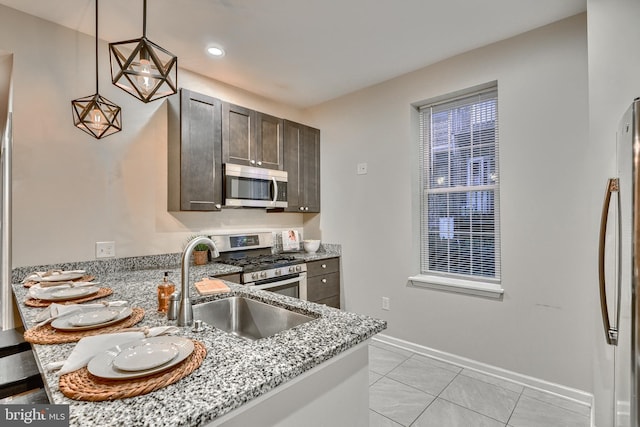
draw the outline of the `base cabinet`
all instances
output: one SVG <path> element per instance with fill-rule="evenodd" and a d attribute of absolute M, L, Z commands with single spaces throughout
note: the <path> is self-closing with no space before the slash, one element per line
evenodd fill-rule
<path fill-rule="evenodd" d="M 340 282 L 339 257 L 315 261 L 307 262 L 307 298 L 309 301 L 337 308 L 340 308 Z"/>
<path fill-rule="evenodd" d="M 210 423 L 206 427 L 235 427 L 258 426 L 283 427 L 325 427 L 330 426 L 369 427 L 369 366 L 368 357 L 369 339 L 353 348 L 276 387 L 266 394 L 254 399 Z"/>

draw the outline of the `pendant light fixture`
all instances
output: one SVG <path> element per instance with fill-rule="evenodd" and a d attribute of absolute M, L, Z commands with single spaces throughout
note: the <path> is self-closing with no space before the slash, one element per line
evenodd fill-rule
<path fill-rule="evenodd" d="M 72 101 L 72 111 L 75 126 L 98 139 L 108 136 L 121 130 L 121 108 L 107 99 L 99 95 L 98 51 L 98 0 L 96 0 L 95 34 L 95 63 L 96 93 L 87 97 L 76 99 Z"/>
<path fill-rule="evenodd" d="M 146 28 L 147 0 L 143 0 L 143 34 L 142 38 L 113 43 L 109 44 L 112 82 L 117 86 L 146 103 L 164 97 L 177 93 L 177 57 L 165 49 L 152 42 L 146 38 Z"/>

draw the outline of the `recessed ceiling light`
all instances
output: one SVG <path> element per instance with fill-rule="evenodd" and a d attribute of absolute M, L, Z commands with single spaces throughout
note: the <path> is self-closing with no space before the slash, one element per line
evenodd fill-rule
<path fill-rule="evenodd" d="M 211 55 L 216 57 L 220 57 L 224 56 L 225 53 L 223 49 L 218 47 L 209 47 L 208 49 L 207 47 L 207 52 Z"/>

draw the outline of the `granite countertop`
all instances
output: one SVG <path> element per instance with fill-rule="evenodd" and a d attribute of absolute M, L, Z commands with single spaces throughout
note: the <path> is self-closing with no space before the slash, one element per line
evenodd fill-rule
<path fill-rule="evenodd" d="M 189 328 L 181 328 L 179 335 L 199 340 L 206 346 L 208 353 L 202 364 L 195 372 L 174 384 L 143 396 L 107 402 L 85 402 L 68 399 L 58 389 L 59 374 L 42 369 L 48 362 L 64 360 L 76 344 L 34 345 L 34 353 L 40 366 L 48 393 L 53 403 L 70 405 L 70 422 L 71 426 L 110 425 L 196 426 L 206 424 L 254 399 L 378 333 L 386 328 L 386 322 L 366 316 L 346 312 L 321 305 L 230 283 L 231 293 L 214 296 L 201 297 L 194 291 L 193 280 L 201 277 L 238 272 L 237 268 L 215 263 L 190 268 L 192 300 L 197 303 L 234 295 L 242 295 L 311 315 L 319 318 L 256 342 L 236 337 L 206 325 L 204 332 L 196 333 Z M 158 326 L 176 323 L 167 320 L 165 315 L 157 312 L 156 288 L 165 271 L 169 271 L 171 280 L 179 287 L 180 268 L 148 268 L 140 270 L 124 270 L 123 262 L 141 266 L 147 260 L 121 261 L 121 270 L 113 266 L 109 268 L 89 262 L 88 272 L 96 275 L 102 286 L 112 287 L 114 294 L 102 300 L 127 300 L 131 305 L 145 308 L 145 318 L 137 326 Z M 15 278 L 23 276 L 30 269 L 14 269 L 14 282 L 13 287 L 25 328 L 34 327 L 34 317 L 43 309 L 25 307 L 23 302 L 28 291 Z M 330 259 L 331 251 L 315 255 Z"/>

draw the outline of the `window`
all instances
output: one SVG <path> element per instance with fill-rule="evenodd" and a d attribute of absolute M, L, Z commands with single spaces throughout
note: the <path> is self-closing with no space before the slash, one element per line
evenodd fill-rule
<path fill-rule="evenodd" d="M 455 280 L 491 283 L 500 283 L 499 183 L 498 160 L 498 109 L 497 86 L 494 84 L 481 90 L 419 106 L 421 157 L 421 225 L 421 276 L 439 276 Z"/>

